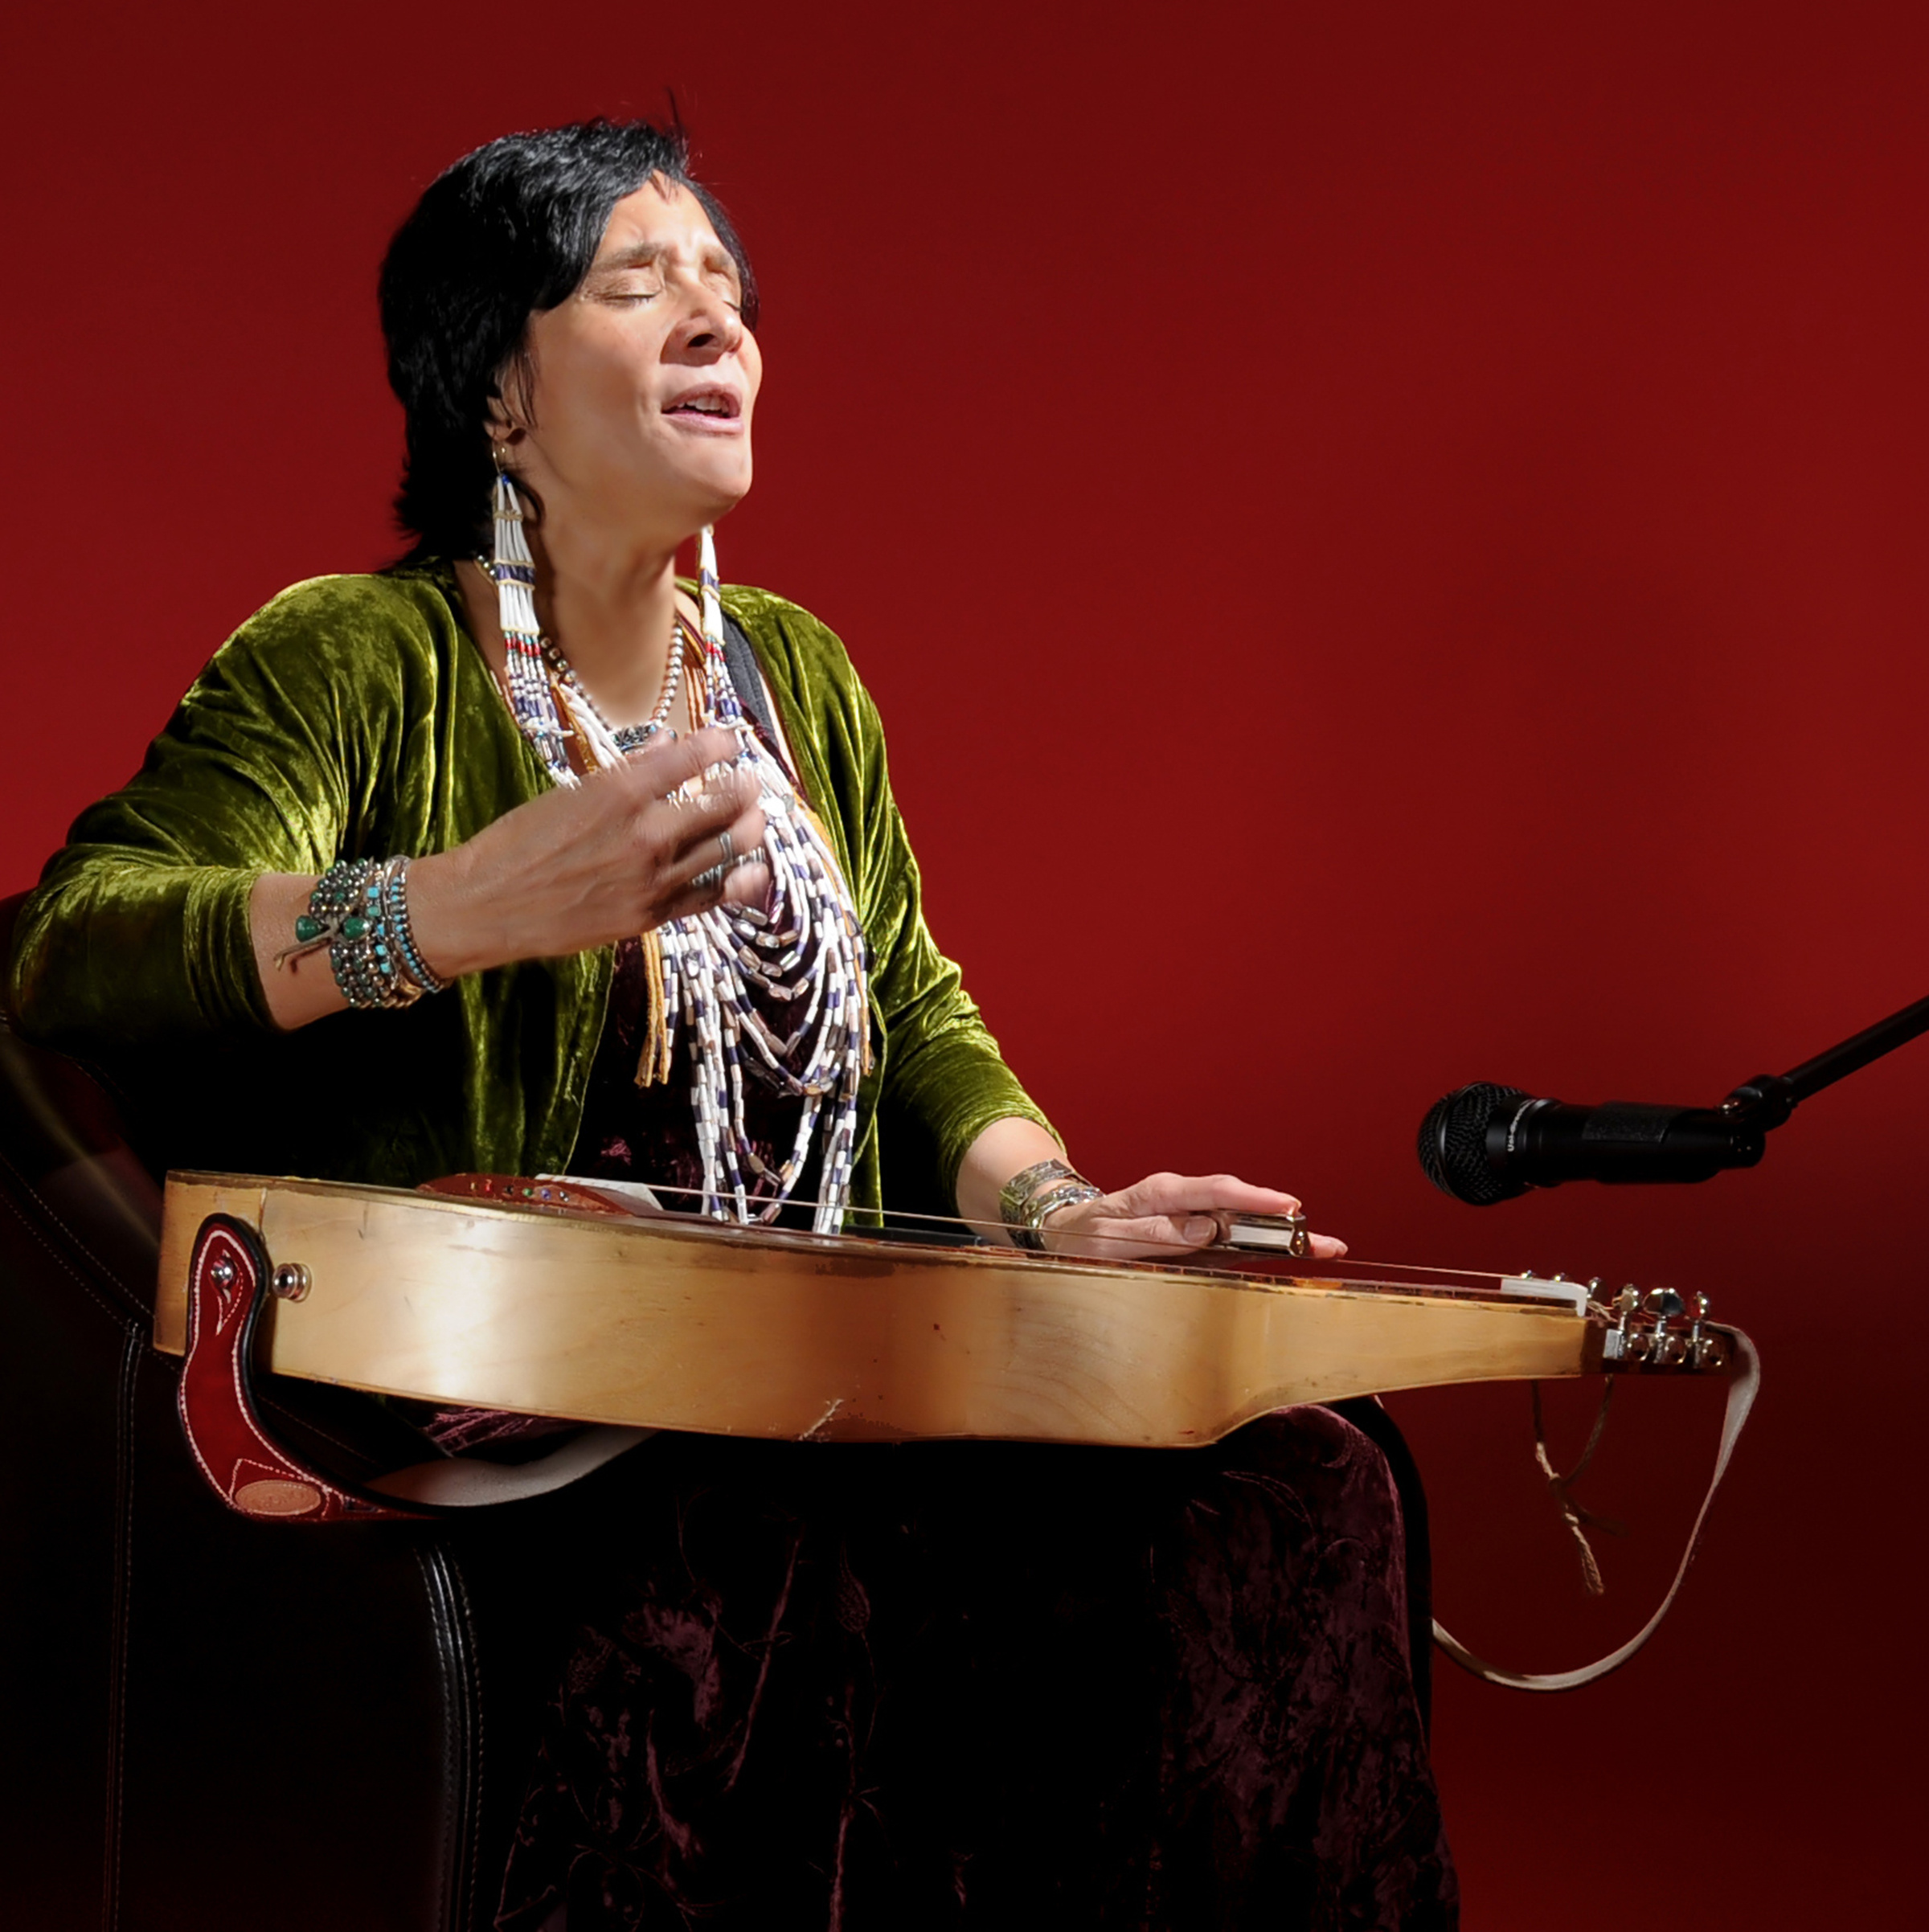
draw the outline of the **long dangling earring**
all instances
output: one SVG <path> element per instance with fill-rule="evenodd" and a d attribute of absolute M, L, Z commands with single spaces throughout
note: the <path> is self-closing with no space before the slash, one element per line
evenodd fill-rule
<path fill-rule="evenodd" d="M 715 723 L 727 725 L 741 722 L 742 713 L 728 675 L 723 646 L 722 616 L 714 528 L 702 526 L 698 536 L 698 566 L 700 617 L 705 667 L 705 688 L 709 714 Z"/>
<path fill-rule="evenodd" d="M 524 511 L 499 442 L 491 442 L 497 475 L 494 489 L 494 550 L 489 573 L 498 589 L 499 623 L 506 648 L 509 697 L 517 723 L 534 745 L 554 780 L 560 785 L 577 783 L 567 759 L 563 729 L 543 658 L 540 630 L 532 599 L 535 577 L 533 558 L 523 532 Z"/>

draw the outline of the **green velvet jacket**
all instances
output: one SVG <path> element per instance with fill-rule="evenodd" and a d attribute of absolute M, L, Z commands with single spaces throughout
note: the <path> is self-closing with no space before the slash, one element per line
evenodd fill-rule
<path fill-rule="evenodd" d="M 612 949 L 500 968 L 400 1011 L 346 1012 L 291 1033 L 272 1025 L 255 965 L 248 916 L 252 883 L 262 871 L 318 873 L 340 858 L 425 854 L 457 845 L 551 784 L 465 625 L 452 573 L 433 563 L 298 584 L 256 614 L 215 655 L 127 787 L 84 813 L 22 912 L 8 968 L 6 1008 L 27 1036 L 86 1058 L 116 1084 L 134 1114 L 137 1140 L 156 1163 L 410 1185 L 444 1172 L 567 1172 L 608 1002 Z M 829 829 L 869 943 L 875 1069 L 863 1086 L 852 1205 L 948 1212 L 962 1153 L 986 1124 L 1010 1115 L 1043 1119 L 1012 1075 L 922 917 L 919 872 L 891 792 L 880 721 L 837 637 L 800 608 L 758 590 L 727 588 L 723 601 L 753 644 L 796 758 L 804 791 Z"/>

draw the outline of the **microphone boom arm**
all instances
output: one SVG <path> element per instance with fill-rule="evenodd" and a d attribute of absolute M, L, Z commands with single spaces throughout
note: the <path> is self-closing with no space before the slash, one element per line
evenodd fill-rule
<path fill-rule="evenodd" d="M 1800 1102 L 1929 1031 L 1929 997 L 1922 998 L 1782 1074 L 1760 1074 L 1737 1087 L 1722 1103 L 1722 1111 L 1741 1124 L 1766 1132 L 1785 1123 Z"/>

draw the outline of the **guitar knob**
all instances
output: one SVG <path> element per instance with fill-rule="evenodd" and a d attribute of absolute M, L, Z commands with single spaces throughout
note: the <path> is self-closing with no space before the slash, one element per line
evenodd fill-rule
<path fill-rule="evenodd" d="M 313 1283 L 310 1271 L 304 1263 L 282 1263 L 275 1269 L 271 1281 L 271 1291 L 277 1298 L 293 1302 L 299 1302 L 306 1299 Z"/>
<path fill-rule="evenodd" d="M 1645 1310 L 1658 1320 L 1665 1321 L 1687 1312 L 1687 1302 L 1678 1291 L 1670 1287 L 1657 1287 L 1648 1292 L 1644 1300 Z"/>

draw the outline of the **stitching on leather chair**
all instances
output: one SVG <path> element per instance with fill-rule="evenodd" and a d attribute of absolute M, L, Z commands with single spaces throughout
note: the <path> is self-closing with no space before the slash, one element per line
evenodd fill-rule
<path fill-rule="evenodd" d="M 110 1725 L 103 1869 L 103 1932 L 115 1932 L 120 1923 L 121 1872 L 123 1835 L 128 1678 L 130 1667 L 135 1410 L 137 1379 L 143 1357 L 152 1353 L 131 1330 L 125 1340 L 117 1397 L 117 1448 L 110 1698 L 113 1719 Z"/>
<path fill-rule="evenodd" d="M 48 1238 L 23 1210 L 19 1202 L 0 1190 L 0 1198 L 19 1224 L 45 1252 L 112 1320 L 138 1338 L 141 1334 L 141 1321 L 133 1312 L 109 1300 Z M 0 1152 L 0 1168 L 10 1176 L 21 1191 L 30 1196 L 47 1217 L 106 1279 L 115 1279 L 65 1224 L 6 1155 Z"/>
<path fill-rule="evenodd" d="M 8 1060 L 23 1055 L 21 1069 L 10 1066 L 6 1077 L 7 1104 L 45 1126 L 51 1139 L 72 1156 L 41 1176 L 43 1180 L 102 1160 L 110 1151 L 109 1145 L 92 1145 L 71 1118 L 75 1099 L 42 1078 L 35 1066 L 36 1057 L 48 1052 L 21 1037 L 4 1009 L 0 1009 L 0 1039 L 6 1041 Z M 113 1292 L 125 1289 L 125 1276 L 57 1210 L 35 1179 L 7 1154 L 0 1158 L 21 1188 L 62 1232 Z M 112 1151 L 124 1152 L 138 1167 L 145 1167 L 125 1132 L 129 1106 L 117 1085 L 88 1063 L 73 1056 L 51 1054 L 56 1065 L 63 1062 L 96 1091 L 109 1108 Z M 148 1227 L 145 1209 L 109 1181 L 104 1189 L 109 1197 L 121 1196 L 112 1203 L 142 1226 L 158 1250 L 158 1192 L 152 1205 L 156 1220 Z M 151 1305 L 136 1294 L 129 1296 L 130 1314 L 145 1324 L 151 1319 Z M 0 965 L 4 965 L 5 929 L 0 929 Z M 83 1092 L 80 1110 L 84 1115 L 90 1111 Z"/>
<path fill-rule="evenodd" d="M 486 1769 L 486 1733 L 484 1700 L 481 1695 L 481 1665 L 479 1636 L 465 1577 L 459 1563 L 451 1558 L 450 1569 L 467 1635 L 472 1688 L 468 1761 L 469 1770 L 469 1869 L 461 1923 L 465 1926 L 474 1917 L 479 1883 Z"/>
<path fill-rule="evenodd" d="M 421 1571 L 436 1643 L 444 1700 L 444 1869 L 443 1917 L 447 1932 L 466 1932 L 474 1914 L 481 1846 L 483 1742 L 477 1638 L 461 1566 L 442 1540 L 418 1543 L 414 1553 Z"/>
<path fill-rule="evenodd" d="M 57 1227 L 103 1281 L 117 1288 L 122 1283 L 120 1273 L 104 1260 L 83 1235 L 78 1234 L 58 1210 L 53 1206 L 36 1182 L 21 1170 L 11 1157 L 0 1152 L 0 1162 L 13 1177 L 19 1189 L 31 1197 L 44 1216 Z M 138 1323 L 151 1321 L 151 1309 L 143 1309 L 137 1302 L 126 1312 Z M 157 1255 L 158 1250 L 158 1236 L 156 1233 Z"/>
<path fill-rule="evenodd" d="M 134 1389 L 142 1357 L 150 1353 L 139 1324 L 125 1308 L 109 1300 L 35 1222 L 14 1194 L 0 1189 L 0 1204 L 47 1256 L 122 1332 L 121 1365 L 116 1398 L 116 1489 L 113 1557 L 113 1652 L 109 1659 L 111 1724 L 103 1833 L 102 1922 L 104 1932 L 115 1932 L 119 1922 L 121 1781 L 125 1758 L 126 1691 L 131 1625 L 127 1609 L 131 1593 Z M 72 1233 L 7 1156 L 0 1154 L 0 1167 L 71 1241 Z M 75 1242 L 88 1262 L 100 1265 L 84 1243 Z"/>

